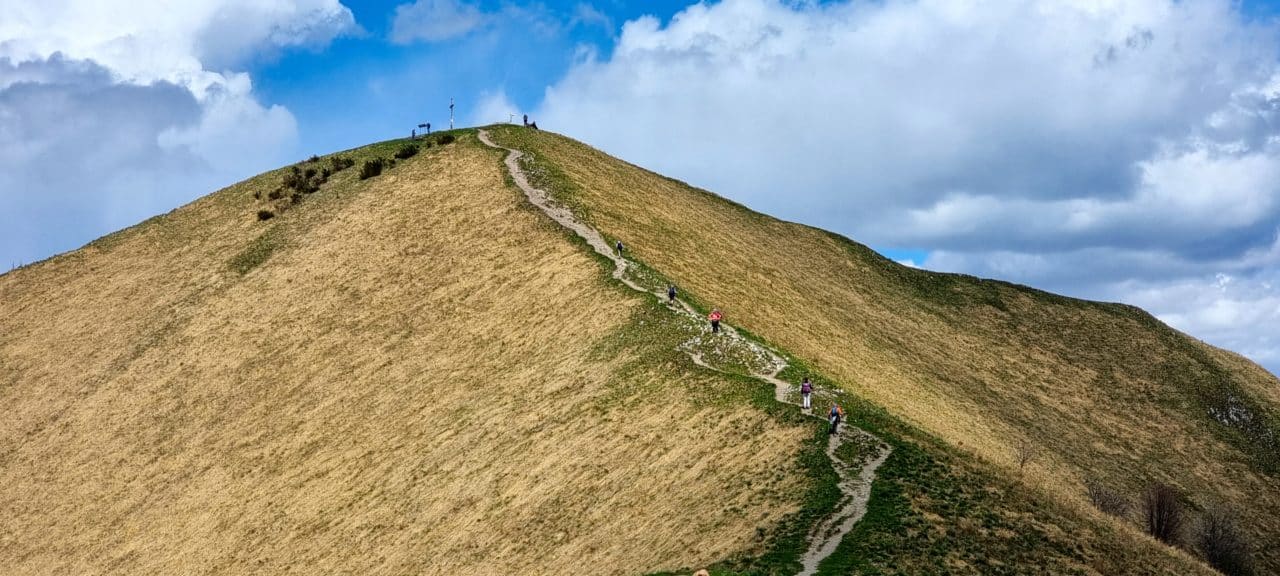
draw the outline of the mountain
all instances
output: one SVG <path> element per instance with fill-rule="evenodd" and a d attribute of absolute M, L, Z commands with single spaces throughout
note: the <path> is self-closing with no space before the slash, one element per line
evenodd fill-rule
<path fill-rule="evenodd" d="M 549 133 L 498 125 L 487 130 L 497 144 L 525 151 L 524 173 L 579 222 L 626 246 L 625 280 L 652 290 L 673 281 L 692 310 L 723 309 L 733 334 L 713 336 L 686 315 L 611 278 L 615 264 L 529 202 L 503 164 L 506 152 L 484 145 L 471 130 L 376 144 L 268 172 L 61 256 L 0 275 L 0 564 L 11 574 L 171 573 L 564 574 L 686 573 L 706 565 L 722 573 L 795 573 L 828 513 L 841 506 L 847 471 L 867 468 L 874 446 L 846 441 L 828 458 L 825 424 L 776 399 L 750 354 L 771 348 L 788 366 L 777 376 L 790 383 L 810 375 L 820 390 L 818 410 L 841 401 L 853 425 L 893 450 L 876 470 L 865 514 L 820 566 L 820 573 L 1208 573 L 1189 530 L 1185 551 L 1144 536 L 1137 521 L 1140 494 L 1157 481 L 1174 487 L 1193 524 L 1211 507 L 1231 506 L 1250 541 L 1259 573 L 1280 572 L 1280 553 L 1264 545 L 1280 535 L 1276 437 L 1280 382 L 1246 360 L 1188 338 L 1132 307 L 1077 301 L 1005 283 L 908 269 L 840 236 L 771 218 Z M 1133 504 L 1123 519 L 1101 514 L 1087 502 L 1085 481 Z"/>

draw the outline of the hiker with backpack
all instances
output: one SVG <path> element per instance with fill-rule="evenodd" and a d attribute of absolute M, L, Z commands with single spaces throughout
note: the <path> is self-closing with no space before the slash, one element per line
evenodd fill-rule
<path fill-rule="evenodd" d="M 616 240 L 615 247 L 618 256 L 621 257 L 623 256 L 624 246 L 620 239 Z"/>
<path fill-rule="evenodd" d="M 721 312 L 717 309 L 713 309 L 713 311 L 709 314 L 708 318 L 710 322 L 713 333 L 720 333 L 720 322 L 723 316 Z"/>
<path fill-rule="evenodd" d="M 674 305 L 676 300 L 677 293 L 677 289 L 673 284 L 669 284 L 667 291 L 668 303 L 670 305 Z"/>
<path fill-rule="evenodd" d="M 811 396 L 813 389 L 810 379 L 806 376 L 803 380 L 800 389 L 802 400 L 802 409 L 807 411 L 811 409 Z"/>
<path fill-rule="evenodd" d="M 833 404 L 829 413 L 829 435 L 834 435 L 838 433 L 838 428 L 842 419 L 843 419 L 844 413 L 841 407 L 837 404 Z"/>

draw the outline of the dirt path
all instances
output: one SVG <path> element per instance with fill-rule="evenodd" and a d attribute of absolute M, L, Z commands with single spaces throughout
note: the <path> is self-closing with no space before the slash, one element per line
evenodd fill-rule
<path fill-rule="evenodd" d="M 808 536 L 809 546 L 801 559 L 803 567 L 800 576 L 816 574 L 818 564 L 832 553 L 865 512 L 876 470 L 889 456 L 892 448 L 870 433 L 852 426 L 844 426 L 839 434 L 829 436 L 826 452 L 839 476 L 838 484 L 843 496 L 833 513 L 815 526 Z M 479 140 L 486 145 L 509 152 L 504 161 L 513 180 L 531 202 L 558 223 L 571 230 L 586 241 L 596 252 L 610 259 L 616 265 L 611 277 L 640 292 L 652 294 L 661 299 L 667 298 L 661 286 L 651 292 L 627 277 L 628 260 L 614 251 L 597 230 L 574 217 L 568 209 L 554 204 L 548 193 L 533 186 L 519 164 L 523 152 L 496 145 L 485 130 L 479 130 Z M 722 323 L 723 336 L 768 358 L 768 368 L 752 375 L 773 385 L 776 401 L 796 405 L 788 396 L 794 391 L 793 386 L 777 377 L 788 365 L 784 358 L 769 348 L 744 337 L 732 327 Z M 850 441 L 859 443 L 861 460 L 857 462 L 845 462 L 836 453 L 843 444 Z M 702 322 L 701 315 L 685 301 L 677 299 L 675 310 Z M 725 371 L 706 362 L 700 353 L 692 350 L 685 350 L 694 363 L 710 370 Z"/>

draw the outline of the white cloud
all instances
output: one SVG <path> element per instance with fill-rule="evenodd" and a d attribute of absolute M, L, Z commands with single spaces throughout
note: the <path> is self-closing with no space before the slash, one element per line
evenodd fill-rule
<path fill-rule="evenodd" d="M 390 37 L 393 42 L 405 44 L 417 41 L 438 42 L 462 36 L 485 24 L 488 17 L 473 5 L 457 0 L 417 0 L 413 3 L 396 6 Z"/>
<path fill-rule="evenodd" d="M 457 39 L 482 30 L 491 33 L 496 37 L 518 35 L 551 39 L 563 31 L 562 17 L 544 4 L 536 3 L 525 5 L 507 2 L 495 11 L 483 11 L 474 3 L 463 0 L 416 0 L 412 3 L 397 6 L 389 35 L 391 41 L 398 44 L 411 44 L 417 42 L 434 43 Z M 587 18 L 592 18 L 590 12 L 583 13 L 583 5 L 579 5 L 573 17 L 568 17 L 572 24 L 584 23 L 581 19 L 585 14 Z"/>
<path fill-rule="evenodd" d="M 507 96 L 504 90 L 482 94 L 470 119 L 470 125 L 483 125 L 508 122 L 514 114 L 516 121 L 520 121 L 523 114 L 519 107 L 512 103 Z"/>
<path fill-rule="evenodd" d="M 1116 0 L 935 0 L 819 3 L 772 0 L 727 0 L 689 7 L 665 24 L 648 17 L 627 22 L 609 59 L 583 61 L 547 90 L 537 116 L 544 127 L 573 135 L 621 157 L 715 190 L 775 215 L 831 228 L 872 244 L 935 250 L 924 266 L 992 275 L 1087 296 L 1130 279 L 1154 284 L 1199 281 L 1225 271 L 1246 282 L 1280 266 L 1272 255 L 1280 222 L 1280 36 L 1273 26 L 1246 22 L 1232 1 Z M 1187 306 L 1209 306 L 1195 298 Z"/>
<path fill-rule="evenodd" d="M 1280 289 L 1275 288 L 1280 276 L 1274 270 L 1253 277 L 1239 278 L 1222 274 L 1155 284 L 1129 283 L 1111 287 L 1110 291 L 1150 311 L 1166 323 L 1207 341 L 1239 352 L 1267 366 L 1273 371 L 1280 372 L 1280 333 L 1275 329 L 1280 323 Z"/>
<path fill-rule="evenodd" d="M 335 36 L 355 28 L 350 11 L 335 0 L 202 0 L 189 2 L 72 0 L 61 2 L 17 1 L 7 3 L 0 25 L 0 220 L 0 259 L 28 261 L 70 248 L 234 181 L 285 162 L 295 154 L 296 122 L 287 110 L 257 102 L 249 75 L 226 70 L 265 51 L 303 46 L 322 46 Z"/>
<path fill-rule="evenodd" d="M 602 12 L 589 3 L 581 2 L 575 5 L 570 22 L 570 26 L 596 26 L 609 31 L 613 31 L 613 21 L 608 15 Z"/>

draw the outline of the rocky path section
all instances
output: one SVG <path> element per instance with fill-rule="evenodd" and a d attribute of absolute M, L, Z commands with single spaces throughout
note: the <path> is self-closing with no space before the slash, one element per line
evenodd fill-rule
<path fill-rule="evenodd" d="M 841 541 L 865 513 L 876 471 L 888 458 L 892 448 L 870 433 L 852 426 L 845 426 L 841 433 L 829 436 L 826 452 L 839 478 L 838 483 L 842 496 L 836 510 L 812 529 L 808 539 L 809 546 L 801 559 L 803 567 L 800 576 L 815 575 L 819 563 L 833 553 Z M 664 286 L 649 290 L 627 276 L 628 262 L 622 255 L 616 253 L 597 230 L 576 218 L 570 210 L 554 203 L 547 192 L 533 186 L 519 164 L 524 152 L 496 145 L 490 138 L 487 131 L 479 130 L 479 140 L 487 146 L 508 151 L 504 162 L 515 183 L 531 202 L 555 221 L 584 239 L 597 253 L 610 259 L 615 265 L 612 277 L 635 290 L 665 299 Z M 773 385 L 775 399 L 779 402 L 797 404 L 789 399 L 793 386 L 777 377 L 788 365 L 782 356 L 765 346 L 743 336 L 731 326 L 722 323 L 722 338 L 734 346 L 744 347 L 750 355 L 762 359 L 761 366 L 752 370 L 752 375 Z M 702 353 L 693 346 L 681 346 L 696 365 L 716 371 L 727 372 L 706 361 Z M 687 302 L 677 299 L 675 310 L 698 323 L 702 322 L 701 315 Z M 858 447 L 856 461 L 848 462 L 841 458 L 839 450 L 847 442 L 855 442 Z M 699 342 L 707 336 L 700 335 L 696 338 Z"/>

